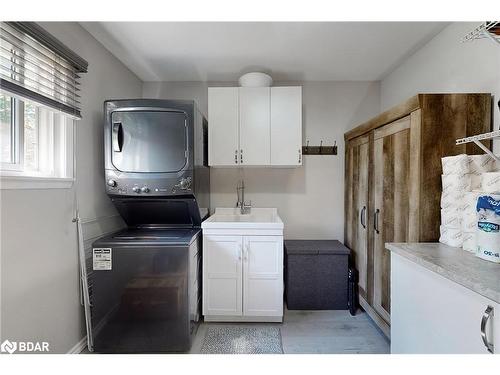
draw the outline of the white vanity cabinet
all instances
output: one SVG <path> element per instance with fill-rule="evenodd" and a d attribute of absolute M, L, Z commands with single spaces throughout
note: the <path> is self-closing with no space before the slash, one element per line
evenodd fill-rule
<path fill-rule="evenodd" d="M 243 277 L 242 270 L 242 250 L 243 242 L 241 236 L 206 235 L 203 239 L 203 315 L 228 316 L 242 316 L 242 281 Z"/>
<path fill-rule="evenodd" d="M 205 321 L 216 321 L 281 322 L 283 317 L 283 235 L 282 222 L 270 223 L 265 221 L 271 217 L 267 215 L 259 215 L 259 209 L 251 209 L 258 212 L 247 215 L 218 215 L 218 212 L 202 224 L 203 232 L 203 293 L 202 302 Z M 220 221 L 222 218 L 229 221 Z"/>
<path fill-rule="evenodd" d="M 246 166 L 280 166 L 287 167 L 300 166 L 302 162 L 302 87 L 209 87 L 208 92 L 209 148 L 209 165 L 213 167 Z"/>

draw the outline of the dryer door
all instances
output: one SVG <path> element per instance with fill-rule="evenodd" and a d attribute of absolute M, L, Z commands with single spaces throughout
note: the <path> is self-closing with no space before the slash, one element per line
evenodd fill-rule
<path fill-rule="evenodd" d="M 187 140 L 187 117 L 185 112 L 153 110 L 128 110 L 126 111 L 116 111 L 112 113 L 111 120 L 112 163 L 119 170 L 123 172 L 144 173 L 165 173 L 181 171 L 188 163 Z"/>

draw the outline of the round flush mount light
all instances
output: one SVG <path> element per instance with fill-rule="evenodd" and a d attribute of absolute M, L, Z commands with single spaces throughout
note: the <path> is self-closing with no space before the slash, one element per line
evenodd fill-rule
<path fill-rule="evenodd" d="M 272 77 L 267 74 L 259 72 L 252 72 L 242 75 L 239 79 L 239 85 L 242 87 L 269 87 L 272 85 L 273 81 Z"/>

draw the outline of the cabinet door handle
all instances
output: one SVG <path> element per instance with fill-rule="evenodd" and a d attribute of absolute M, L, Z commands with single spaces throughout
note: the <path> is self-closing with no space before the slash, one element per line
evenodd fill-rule
<path fill-rule="evenodd" d="M 235 164 L 238 164 L 238 150 L 235 150 L 235 157 L 234 155 L 235 159 Z"/>
<path fill-rule="evenodd" d="M 240 153 L 240 163 L 243 164 L 243 151 L 241 148 Z"/>
<path fill-rule="evenodd" d="M 298 163 L 301 164 L 301 157 L 302 159 L 301 149 L 299 149 L 298 152 L 299 154 L 298 159 Z"/>
<path fill-rule="evenodd" d="M 238 259 L 241 263 L 242 257 L 242 246 L 240 243 L 239 245 Z"/>
<path fill-rule="evenodd" d="M 377 234 L 379 234 L 379 223 L 378 221 L 380 210 L 378 209 L 377 208 L 374 214 L 374 229 Z"/>
<path fill-rule="evenodd" d="M 362 210 L 361 211 L 360 218 L 361 224 L 364 229 L 366 229 L 366 206 L 363 206 Z"/>
<path fill-rule="evenodd" d="M 248 242 L 246 245 L 246 247 L 244 255 L 244 260 L 247 261 L 248 261 L 248 257 L 249 247 L 250 246 Z"/>
<path fill-rule="evenodd" d="M 486 329 L 487 324 L 493 312 L 493 308 L 492 306 L 488 306 L 484 312 L 481 321 L 481 325 L 480 327 L 482 340 L 489 353 L 494 353 L 494 347 L 493 343 L 490 343 L 487 336 Z"/>

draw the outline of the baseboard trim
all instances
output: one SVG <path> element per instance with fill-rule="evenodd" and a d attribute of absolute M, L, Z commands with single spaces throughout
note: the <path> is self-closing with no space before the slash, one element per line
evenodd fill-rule
<path fill-rule="evenodd" d="M 80 354 L 87 346 L 87 335 L 85 335 L 81 340 L 70 349 L 67 353 L 68 354 Z"/>
<path fill-rule="evenodd" d="M 361 306 L 366 312 L 371 319 L 380 329 L 389 340 L 391 336 L 390 331 L 390 327 L 383 319 L 366 301 L 362 296 L 359 296 L 359 303 Z"/>
<path fill-rule="evenodd" d="M 283 316 L 235 316 L 213 315 L 204 315 L 204 321 L 207 322 L 248 322 L 266 322 L 283 323 Z"/>

